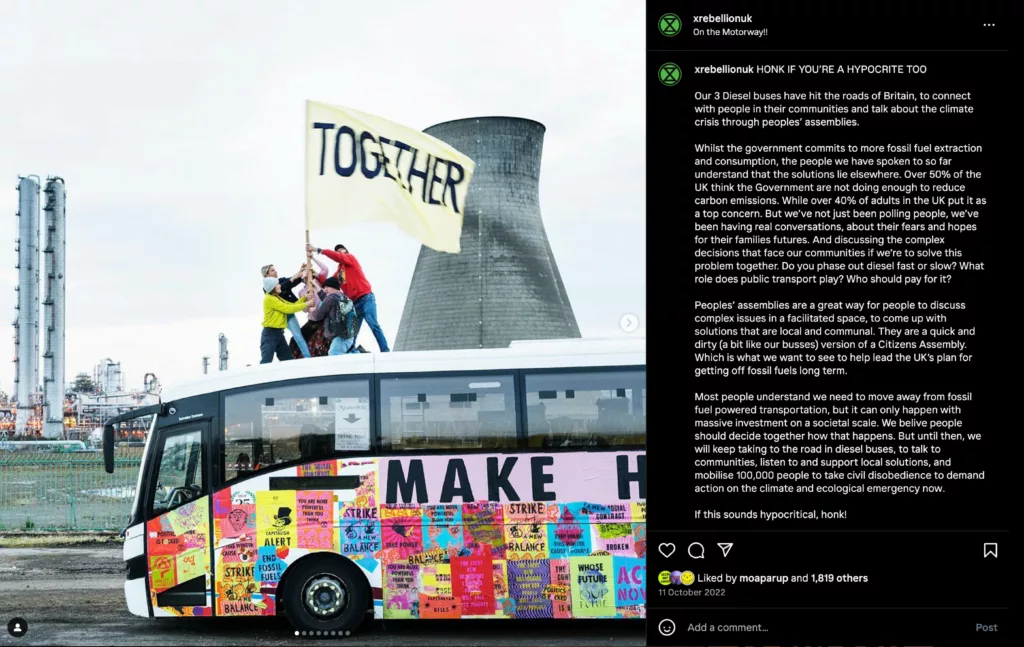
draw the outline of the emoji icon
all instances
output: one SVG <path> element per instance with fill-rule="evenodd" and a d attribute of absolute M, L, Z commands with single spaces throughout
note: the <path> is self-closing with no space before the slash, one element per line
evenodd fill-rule
<path fill-rule="evenodd" d="M 695 575 L 690 571 L 685 571 L 681 573 L 680 581 L 683 585 L 688 586 L 692 585 L 695 581 Z"/>
<path fill-rule="evenodd" d="M 670 636 L 674 634 L 676 628 L 675 624 L 672 620 L 668 619 L 664 619 L 659 623 L 658 628 L 660 634 L 666 637 Z"/>

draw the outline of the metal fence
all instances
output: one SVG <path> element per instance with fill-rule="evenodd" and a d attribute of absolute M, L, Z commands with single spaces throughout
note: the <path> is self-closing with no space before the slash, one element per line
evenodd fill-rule
<path fill-rule="evenodd" d="M 69 453 L 28 451 L 0 452 L 0 530 L 75 531 L 121 531 L 127 525 L 136 485 L 141 456 L 133 448 L 119 451 L 115 461 L 116 467 L 114 474 L 107 474 L 104 469 L 102 454 L 97 452 Z"/>

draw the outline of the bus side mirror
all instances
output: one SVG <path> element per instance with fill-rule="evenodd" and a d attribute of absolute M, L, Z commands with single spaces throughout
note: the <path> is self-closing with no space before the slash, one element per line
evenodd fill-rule
<path fill-rule="evenodd" d="M 105 425 L 103 431 L 103 454 L 105 471 L 109 474 L 114 473 L 114 427 L 111 425 Z"/>

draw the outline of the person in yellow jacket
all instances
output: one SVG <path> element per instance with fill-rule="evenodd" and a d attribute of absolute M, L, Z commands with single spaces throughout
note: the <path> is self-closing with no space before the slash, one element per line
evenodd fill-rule
<path fill-rule="evenodd" d="M 284 332 L 288 324 L 288 316 L 308 308 L 312 305 L 304 297 L 293 303 L 284 300 L 280 295 L 281 288 L 278 278 L 268 277 L 263 279 L 263 287 L 265 294 L 263 305 L 264 314 L 263 327 L 260 346 L 261 354 L 261 364 L 272 362 L 275 353 L 279 361 L 292 360 L 292 355 L 285 337 Z"/>

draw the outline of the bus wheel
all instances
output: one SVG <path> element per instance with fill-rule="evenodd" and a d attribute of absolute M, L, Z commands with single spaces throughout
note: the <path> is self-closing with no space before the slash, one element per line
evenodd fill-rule
<path fill-rule="evenodd" d="M 284 608 L 290 622 L 297 631 L 316 632 L 312 635 L 330 637 L 334 631 L 344 636 L 357 629 L 365 619 L 369 603 L 369 590 L 366 580 L 356 566 L 343 558 L 314 557 L 294 565 L 295 571 L 287 574 L 287 590 L 282 592 Z"/>

